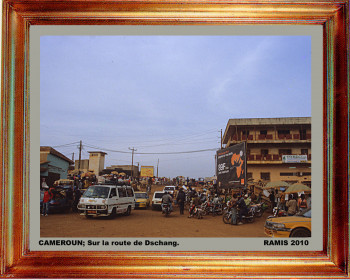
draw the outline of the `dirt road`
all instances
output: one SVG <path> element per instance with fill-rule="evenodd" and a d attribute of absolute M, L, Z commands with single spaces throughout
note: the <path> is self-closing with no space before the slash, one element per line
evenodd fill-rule
<path fill-rule="evenodd" d="M 264 233 L 264 225 L 266 217 L 270 214 L 266 213 L 260 218 L 256 218 L 253 223 L 235 226 L 223 223 L 222 216 L 206 216 L 202 219 L 188 218 L 188 211 L 183 215 L 179 215 L 179 209 L 175 205 L 174 210 L 169 217 L 162 216 L 161 211 L 146 209 L 137 209 L 133 210 L 130 216 L 119 215 L 113 219 L 103 217 L 88 219 L 77 213 L 54 214 L 47 216 L 40 216 L 40 236 L 43 237 L 138 237 L 266 237 Z"/>

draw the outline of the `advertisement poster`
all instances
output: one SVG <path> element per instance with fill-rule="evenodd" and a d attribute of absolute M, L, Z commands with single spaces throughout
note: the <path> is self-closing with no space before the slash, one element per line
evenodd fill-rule
<path fill-rule="evenodd" d="M 246 183 L 246 142 L 243 142 L 218 151 L 217 152 L 217 175 L 219 187 L 223 188 L 240 187 L 244 187 Z"/>
<path fill-rule="evenodd" d="M 144 177 L 153 177 L 154 175 L 154 167 L 152 166 L 141 166 L 141 175 L 139 176 Z"/>

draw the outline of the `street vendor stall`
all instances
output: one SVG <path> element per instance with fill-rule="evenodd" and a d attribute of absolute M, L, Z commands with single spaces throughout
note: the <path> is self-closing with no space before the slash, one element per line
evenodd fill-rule
<path fill-rule="evenodd" d="M 296 183 L 292 185 L 285 191 L 286 194 L 299 193 L 303 193 L 301 192 L 307 193 L 311 193 L 311 188 L 303 184 L 299 183 Z"/>

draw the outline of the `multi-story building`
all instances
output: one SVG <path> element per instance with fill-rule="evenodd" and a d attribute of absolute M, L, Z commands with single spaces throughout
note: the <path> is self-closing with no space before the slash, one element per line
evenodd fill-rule
<path fill-rule="evenodd" d="M 311 186 L 311 117 L 294 117 L 292 118 L 263 118 L 241 119 L 229 119 L 223 138 L 223 143 L 228 147 L 234 145 L 243 141 L 247 141 L 247 179 L 267 181 L 277 181 L 281 180 L 291 183 L 299 182 Z"/>

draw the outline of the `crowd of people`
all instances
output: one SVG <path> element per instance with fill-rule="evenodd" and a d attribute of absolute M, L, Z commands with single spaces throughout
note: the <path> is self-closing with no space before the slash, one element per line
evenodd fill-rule
<path fill-rule="evenodd" d="M 189 184 L 180 181 L 176 188 L 176 195 L 171 197 L 168 193 L 163 199 L 163 203 L 170 203 L 171 206 L 174 201 L 178 206 L 181 215 L 184 215 L 185 204 L 189 205 L 189 218 L 193 216 L 197 210 L 203 208 L 202 205 L 207 202 L 215 209 L 219 204 L 223 209 L 226 205 L 232 213 L 232 217 L 237 217 L 237 224 L 242 224 L 242 216 L 246 215 L 250 206 L 263 202 L 262 191 L 257 196 L 253 189 L 242 189 L 238 190 L 222 189 L 217 188 L 216 184 L 201 185 L 197 182 L 189 181 L 193 184 Z M 86 176 L 75 175 L 71 177 L 71 186 L 62 190 L 62 186 L 58 184 L 54 184 L 50 188 L 46 183 L 44 177 L 40 188 L 44 193 L 43 199 L 42 214 L 47 216 L 49 211 L 49 202 L 53 200 L 60 199 L 64 196 L 73 211 L 77 211 L 77 206 L 83 191 L 93 184 L 103 184 L 107 182 L 116 184 L 131 185 L 140 183 L 135 179 L 134 181 L 130 176 L 114 174 L 96 176 L 93 174 Z M 291 194 L 287 195 L 283 192 L 274 189 L 265 200 L 269 199 L 271 210 L 276 209 L 284 211 L 290 216 L 294 215 L 299 211 L 311 207 L 311 195 L 299 194 Z M 146 191 L 150 194 L 152 185 L 154 185 L 154 178 L 148 178 Z"/>
<path fill-rule="evenodd" d="M 286 211 L 287 215 L 289 216 L 293 216 L 297 213 L 306 209 L 311 208 L 311 194 L 307 194 L 307 195 L 303 193 L 286 194 L 282 191 L 283 192 L 276 190 L 271 192 L 269 198 L 271 205 L 272 209 L 277 209 L 279 212 L 279 210 Z"/>
<path fill-rule="evenodd" d="M 222 190 L 214 187 L 208 188 L 196 188 L 192 186 L 177 187 L 177 193 L 173 201 L 168 194 L 165 199 L 167 203 L 171 202 L 175 202 L 178 206 L 181 215 L 183 215 L 186 203 L 189 203 L 189 218 L 193 217 L 198 209 L 204 212 L 203 208 L 206 202 L 209 202 L 213 209 L 219 205 L 228 206 L 228 211 L 231 211 L 231 215 L 232 219 L 231 224 L 243 224 L 242 217 L 247 216 L 250 208 L 260 204 L 264 209 L 269 207 L 272 212 L 275 209 L 286 211 L 286 215 L 292 216 L 303 210 L 311 207 L 311 194 L 285 194 L 284 192 L 275 190 L 271 192 L 270 197 L 265 197 L 262 192 L 255 194 L 254 189 L 236 190 Z M 271 202 L 268 207 L 268 201 Z M 266 202 L 263 207 L 263 202 Z"/>

